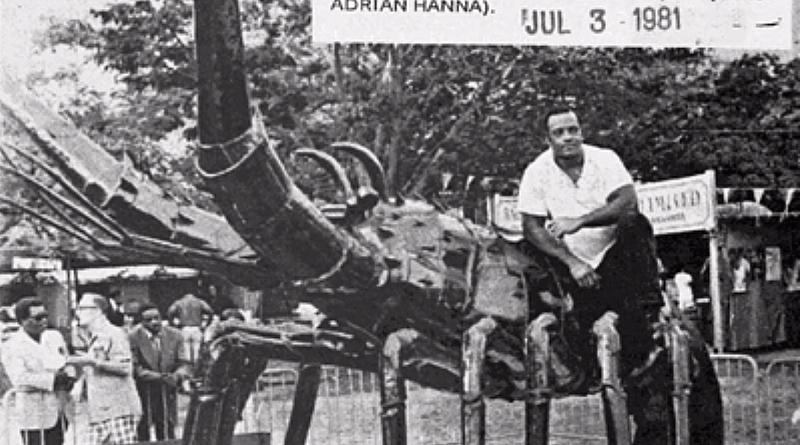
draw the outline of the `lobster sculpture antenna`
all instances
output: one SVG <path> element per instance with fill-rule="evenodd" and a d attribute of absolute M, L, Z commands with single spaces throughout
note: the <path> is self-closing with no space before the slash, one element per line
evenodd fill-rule
<path fill-rule="evenodd" d="M 199 91 L 199 148 L 198 168 L 229 222 L 264 259 L 288 280 L 330 280 L 357 287 L 365 288 L 377 284 L 385 273 L 380 260 L 360 241 L 337 229 L 294 184 L 274 150 L 270 146 L 260 122 L 254 122 L 251 115 L 244 68 L 244 49 L 237 1 L 198 0 L 196 4 L 196 25 Z"/>

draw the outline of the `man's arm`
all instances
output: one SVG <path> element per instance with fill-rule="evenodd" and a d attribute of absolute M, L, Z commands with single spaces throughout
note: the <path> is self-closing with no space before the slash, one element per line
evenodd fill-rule
<path fill-rule="evenodd" d="M 580 217 L 574 218 L 558 218 L 553 220 L 548 227 L 554 237 L 559 238 L 565 235 L 574 233 L 584 227 L 597 227 L 615 224 L 624 214 L 638 210 L 638 201 L 634 186 L 629 184 L 621 187 L 610 193 L 606 201 L 605 205 Z"/>
<path fill-rule="evenodd" d="M 530 242 L 538 249 L 548 255 L 560 261 L 568 267 L 572 276 L 581 287 L 593 287 L 599 285 L 599 277 L 591 266 L 582 261 L 569 251 L 565 244 L 552 235 L 550 230 L 545 227 L 545 217 L 526 214 L 522 212 L 523 231 L 525 238 Z"/>
<path fill-rule="evenodd" d="M 178 300 L 178 301 L 173 302 L 169 307 L 167 311 L 167 316 L 168 320 L 171 320 L 176 317 L 179 317 L 181 309 L 180 308 L 181 305 L 178 303 L 182 300 Z"/>
<path fill-rule="evenodd" d="M 212 315 L 214 315 L 214 311 L 212 307 L 204 300 L 200 300 L 202 304 L 201 305 L 201 310 L 203 314 Z"/>
<path fill-rule="evenodd" d="M 625 185 L 612 192 L 607 199 L 606 205 L 595 210 L 584 216 L 584 227 L 594 227 L 615 224 L 624 214 L 638 210 L 638 202 L 636 193 L 633 185 Z"/>
<path fill-rule="evenodd" d="M 15 340 L 10 340 L 2 347 L 2 360 L 7 374 L 12 384 L 16 387 L 29 389 L 34 388 L 43 391 L 53 391 L 54 387 L 56 372 L 47 370 L 41 367 L 34 367 L 34 363 L 36 358 L 31 350 Z"/>

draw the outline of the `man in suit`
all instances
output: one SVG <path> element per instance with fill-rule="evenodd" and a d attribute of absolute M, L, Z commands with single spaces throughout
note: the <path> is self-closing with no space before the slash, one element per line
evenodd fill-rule
<path fill-rule="evenodd" d="M 79 325 L 90 334 L 87 355 L 70 358 L 70 362 L 83 367 L 83 374 L 72 394 L 77 400 L 86 399 L 88 406 L 89 428 L 89 439 L 86 445 L 119 445 L 137 443 L 136 426 L 141 415 L 141 406 L 133 377 L 133 366 L 129 339 L 124 330 L 111 324 L 107 317 L 110 307 L 107 299 L 102 295 L 91 293 L 85 293 L 79 302 L 76 311 Z"/>
<path fill-rule="evenodd" d="M 48 314 L 43 302 L 37 297 L 24 297 L 15 305 L 15 314 L 21 329 L 14 333 L 2 346 L 2 361 L 13 388 L 17 391 L 14 404 L 15 410 L 14 416 L 21 431 L 23 443 L 27 445 L 61 445 L 64 440 L 63 432 L 66 428 L 67 422 L 64 416 L 64 394 L 58 393 L 70 389 L 75 380 L 65 371 L 66 359 L 66 345 L 60 332 L 48 328 Z"/>
<path fill-rule="evenodd" d="M 141 306 L 140 315 L 141 323 L 130 332 L 130 340 L 134 363 L 134 375 L 143 410 L 143 415 L 137 429 L 138 441 L 150 441 L 150 425 L 155 427 L 156 439 L 161 440 L 175 438 L 175 426 L 177 418 L 177 390 L 182 380 L 190 376 L 190 364 L 186 356 L 181 332 L 176 329 L 163 325 L 161 314 L 156 306 L 147 303 Z"/>

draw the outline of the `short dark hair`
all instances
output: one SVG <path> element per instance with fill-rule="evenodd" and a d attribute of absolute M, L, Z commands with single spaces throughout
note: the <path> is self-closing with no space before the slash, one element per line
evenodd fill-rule
<path fill-rule="evenodd" d="M 19 323 L 29 318 L 32 307 L 45 306 L 43 300 L 38 297 L 34 296 L 30 296 L 20 299 L 16 304 L 14 310 L 17 321 Z"/>
<path fill-rule="evenodd" d="M 138 314 L 141 318 L 146 311 L 155 309 L 159 314 L 160 315 L 162 315 L 160 310 L 155 304 L 148 302 L 144 302 L 139 309 Z"/>
<path fill-rule="evenodd" d="M 548 127 L 549 120 L 552 116 L 556 115 L 568 113 L 573 113 L 577 115 L 576 110 L 572 107 L 568 105 L 564 104 L 560 104 L 552 106 L 548 109 L 544 115 L 542 122 L 542 128 L 545 134 L 549 136 Z"/>

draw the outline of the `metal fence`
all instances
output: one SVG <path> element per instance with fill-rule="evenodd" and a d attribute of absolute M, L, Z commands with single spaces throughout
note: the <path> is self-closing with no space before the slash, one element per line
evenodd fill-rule
<path fill-rule="evenodd" d="M 794 445 L 800 443 L 800 426 L 791 423 L 792 413 L 800 407 L 800 359 L 779 359 L 761 367 L 751 356 L 722 354 L 712 356 L 722 389 L 725 423 L 726 445 Z M 381 444 L 379 383 L 377 375 L 344 368 L 324 367 L 317 401 L 308 439 L 310 445 L 332 444 L 377 445 Z M 295 387 L 298 379 L 297 370 L 287 366 L 286 368 L 270 369 L 264 372 L 236 427 L 238 434 L 270 432 L 273 445 L 283 443 L 290 416 Z M 460 395 L 441 392 L 408 384 L 408 437 L 411 444 L 455 445 L 460 443 Z M 554 401 L 551 417 L 551 445 L 590 445 L 606 443 L 600 396 L 566 398 Z M 490 444 L 522 443 L 524 428 L 524 404 L 490 399 L 487 403 L 487 439 Z M 16 445 L 20 443 L 7 407 L 13 406 L 15 393 L 12 389 L 3 399 L 4 414 L 0 419 L 0 444 Z M 70 429 L 66 443 L 80 444 L 81 428 Z M 188 396 L 179 396 L 179 426 L 188 407 Z"/>
<path fill-rule="evenodd" d="M 764 378 L 767 383 L 765 390 L 766 419 L 758 425 L 764 428 L 765 443 L 784 445 L 800 444 L 800 424 L 793 425 L 791 421 L 793 412 L 800 409 L 800 359 L 780 359 L 771 362 L 764 372 Z"/>
<path fill-rule="evenodd" d="M 748 355 L 719 354 L 711 356 L 722 388 L 726 445 L 800 445 L 800 426 L 791 423 L 792 413 L 800 407 L 800 359 L 781 359 L 761 366 Z M 380 444 L 380 429 L 378 381 L 376 375 L 339 368 L 325 368 L 314 417 L 309 434 L 309 444 Z M 410 384 L 408 390 L 408 443 L 446 445 L 460 443 L 460 399 L 458 395 L 440 392 Z M 606 443 L 601 401 L 598 395 L 583 397 L 572 397 L 554 401 L 551 416 L 551 445 L 590 445 Z M 274 444 L 282 443 L 291 407 L 291 396 L 296 375 L 290 378 L 280 377 L 295 372 L 290 370 L 270 370 L 265 374 L 258 397 L 251 401 L 253 413 L 268 413 L 262 421 L 270 424 Z M 521 443 L 524 429 L 524 405 L 491 399 L 487 404 L 487 441 L 492 444 Z M 272 408 L 258 404 L 269 403 Z"/>
<path fill-rule="evenodd" d="M 762 384 L 757 362 L 751 356 L 723 354 L 712 357 L 722 391 L 725 426 L 726 444 L 763 444 L 762 416 L 764 412 L 761 408 L 761 390 Z"/>

